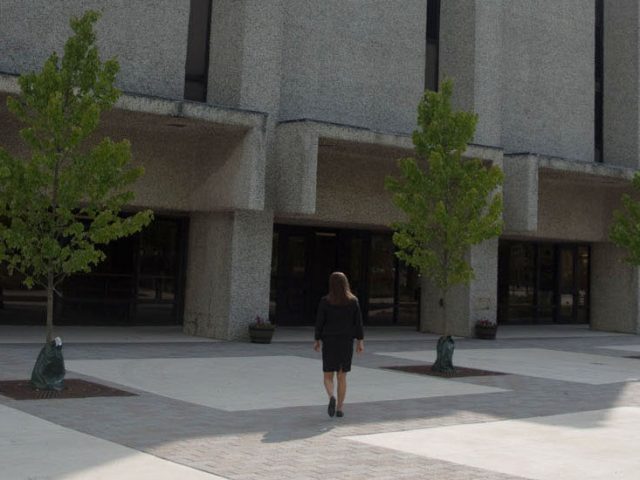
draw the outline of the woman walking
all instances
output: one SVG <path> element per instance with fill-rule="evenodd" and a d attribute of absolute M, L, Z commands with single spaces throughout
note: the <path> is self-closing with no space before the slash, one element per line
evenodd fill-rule
<path fill-rule="evenodd" d="M 322 352 L 324 379 L 324 385 L 329 397 L 328 414 L 332 417 L 336 415 L 343 418 L 343 406 L 347 390 L 346 375 L 350 370 L 353 353 L 353 340 L 357 338 L 356 353 L 362 353 L 364 349 L 362 318 L 358 300 L 351 292 L 347 277 L 342 272 L 333 272 L 329 278 L 329 293 L 321 299 L 318 307 L 315 331 L 314 351 L 319 351 L 322 345 Z M 334 375 L 337 375 L 337 403 L 334 394 Z"/>

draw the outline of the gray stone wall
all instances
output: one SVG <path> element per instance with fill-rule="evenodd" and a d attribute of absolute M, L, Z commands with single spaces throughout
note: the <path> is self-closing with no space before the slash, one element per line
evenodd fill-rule
<path fill-rule="evenodd" d="M 208 102 L 221 105 L 264 111 L 272 114 L 277 113 L 279 106 L 283 16 L 283 3 L 288 0 L 213 0 L 212 7 Z"/>
<path fill-rule="evenodd" d="M 283 35 L 283 13 L 286 0 L 212 0 L 211 41 L 207 101 L 213 104 L 260 111 L 269 114 L 265 127 L 265 147 L 267 159 L 265 170 L 266 183 L 263 194 L 266 208 L 272 210 L 276 208 L 279 201 L 279 173 L 277 168 L 279 155 L 275 132 L 280 104 L 281 66 Z"/>
<path fill-rule="evenodd" d="M 385 131 L 411 132 L 415 126 L 416 107 L 424 88 L 426 17 L 426 0 L 359 0 L 346 2 L 341 0 L 288 0 L 284 21 L 284 43 L 282 55 L 281 120 L 306 118 L 370 128 Z"/>
<path fill-rule="evenodd" d="M 390 139 L 370 131 L 410 133 L 415 127 L 416 107 L 424 89 L 426 0 L 213 0 L 208 103 L 268 113 L 265 124 L 245 128 L 226 122 L 233 114 L 219 121 L 203 117 L 178 129 L 170 112 L 153 115 L 116 112 L 103 129 L 116 138 L 132 138 L 135 161 L 148 171 L 137 187 L 136 205 L 192 212 L 185 325 L 187 332 L 222 338 L 242 338 L 253 316 L 267 313 L 273 215 L 309 223 L 374 228 L 386 227 L 399 217 L 383 187 L 385 176 L 394 172 L 396 156 L 378 151 L 385 148 L 410 148 L 407 137 Z M 594 8 L 592 0 L 447 0 L 442 2 L 440 75 L 455 79 L 455 106 L 479 113 L 475 143 L 502 147 L 507 153 L 524 151 L 587 162 L 593 161 L 594 93 Z M 125 91 L 174 99 L 183 98 L 189 0 L 157 0 L 146 2 L 82 0 L 5 0 L 0 3 L 0 72 L 18 73 L 38 68 L 53 49 L 59 51 L 69 33 L 68 18 L 92 7 L 104 10 L 97 31 L 103 57 L 117 55 L 122 66 L 118 85 Z M 638 271 L 622 267 L 606 270 L 621 255 L 606 243 L 612 211 L 619 205 L 622 183 L 593 180 L 570 172 L 560 178 L 517 163 L 535 156 L 505 162 L 506 235 L 593 243 L 593 327 L 631 332 L 637 326 Z M 605 10 L 605 162 L 637 168 L 639 155 L 638 27 L 640 8 L 634 0 L 607 0 Z M 469 252 L 477 277 L 470 286 L 453 289 L 450 300 L 453 332 L 467 336 L 478 317 L 495 317 L 497 244 L 489 241 Z M 426 281 L 423 293 L 423 328 L 438 330 L 437 295 Z M 16 127 L 12 122 L 4 135 L 15 143 Z M 314 119 L 313 125 L 279 122 L 304 118 Z M 355 132 L 331 124 L 365 127 Z M 609 320 L 609 311 L 624 320 Z M 620 277 L 609 283 L 611 272 Z"/>
<path fill-rule="evenodd" d="M 305 122 L 281 124 L 276 128 L 276 154 L 271 158 L 274 188 L 277 199 L 277 212 L 286 214 L 292 212 L 309 214 L 315 212 L 316 202 L 317 174 L 318 142 L 318 136 L 314 126 Z"/>
<path fill-rule="evenodd" d="M 266 319 L 269 313 L 269 302 L 273 225 L 273 215 L 269 212 L 243 211 L 235 211 L 234 216 L 234 225 L 232 245 L 232 262 L 231 287 L 232 295 L 230 309 L 227 339 L 246 339 L 248 334 L 247 325 L 255 320 L 257 314 Z"/>
<path fill-rule="evenodd" d="M 54 51 L 62 56 L 64 43 L 70 34 L 69 19 L 73 16 L 81 16 L 84 11 L 91 9 L 102 11 L 102 16 L 96 27 L 99 47 L 103 59 L 116 56 L 121 66 L 117 84 L 124 91 L 177 99 L 183 99 L 189 10 L 189 0 L 165 0 L 143 1 L 113 0 L 3 0 L 0 4 L 0 72 L 16 74 L 39 69 L 47 57 Z"/>
<path fill-rule="evenodd" d="M 603 142 L 604 162 L 635 168 L 639 168 L 640 118 L 639 101 L 640 103 L 639 62 L 640 49 L 639 40 L 640 18 L 640 4 L 635 0 L 604 0 L 604 87 Z"/>
<path fill-rule="evenodd" d="M 147 108 L 150 113 L 120 109 L 113 109 L 103 115 L 95 138 L 109 137 L 115 141 L 128 140 L 131 146 L 133 164 L 145 168 L 145 173 L 134 185 L 135 198 L 131 206 L 166 210 L 203 211 L 264 208 L 265 137 L 263 116 L 219 109 L 205 105 L 144 98 L 144 106 L 137 104 L 141 97 L 122 96 L 120 102 L 121 106 Z M 25 158 L 30 152 L 19 134 L 20 126 L 6 107 L 6 94 L 0 93 L 0 145 L 12 154 Z M 179 106 L 183 116 L 176 115 Z"/>
<path fill-rule="evenodd" d="M 503 21 L 501 0 L 488 2 L 481 0 L 453 0 L 441 2 L 440 35 L 440 58 L 439 71 L 440 81 L 449 78 L 454 81 L 454 93 L 453 104 L 456 109 L 476 112 L 479 117 L 474 139 L 474 143 L 491 146 L 501 145 L 502 119 L 502 87 L 501 83 L 502 61 L 502 37 Z"/>
<path fill-rule="evenodd" d="M 231 263 L 233 223 L 232 214 L 217 214 L 195 213 L 190 217 L 189 230 L 188 261 L 187 266 L 184 318 L 184 330 L 186 334 L 216 338 L 226 338 L 228 334 L 228 321 L 230 310 Z"/>
<path fill-rule="evenodd" d="M 321 222 L 337 222 L 355 225 L 382 226 L 388 228 L 392 222 L 401 220 L 401 212 L 391 203 L 391 195 L 383 188 L 386 175 L 399 175 L 394 158 L 372 158 L 365 156 L 349 155 L 333 151 L 331 147 L 321 148 L 318 159 L 316 211 L 312 218 Z"/>
<path fill-rule="evenodd" d="M 470 336 L 470 314 L 469 287 L 464 285 L 457 285 L 450 290 L 446 298 L 446 321 L 447 327 L 446 331 L 448 335 Z M 444 312 L 439 303 L 441 296 L 440 292 L 434 285 L 429 278 L 423 275 L 421 278 L 422 282 L 421 286 L 420 319 L 420 331 L 425 332 L 435 333 L 443 335 L 445 331 L 445 323 Z"/>
<path fill-rule="evenodd" d="M 474 143 L 503 147 L 506 153 L 527 152 L 588 161 L 593 161 L 594 89 L 594 6 L 592 0 L 507 0 L 447 0 L 441 7 L 440 58 L 440 80 L 448 77 L 454 79 L 454 104 L 456 108 L 474 111 L 479 117 Z"/>
<path fill-rule="evenodd" d="M 503 162 L 504 179 L 503 190 L 504 209 L 503 213 L 504 221 L 504 231 L 515 233 L 536 232 L 538 223 L 538 205 L 539 171 L 538 162 L 529 155 L 519 155 L 515 156 L 505 156 Z"/>
<path fill-rule="evenodd" d="M 626 187 L 597 185 L 582 182 L 567 180 L 562 181 L 550 179 L 541 176 L 539 184 L 539 207 L 538 228 L 535 236 L 560 240 L 591 242 L 608 242 L 610 226 L 613 218 L 613 211 L 620 207 L 620 199 L 623 193 L 630 191 Z"/>
<path fill-rule="evenodd" d="M 592 0 L 509 0 L 504 3 L 502 40 L 502 145 L 506 152 L 528 152 L 593 162 L 594 114 L 594 50 L 595 8 Z"/>
<path fill-rule="evenodd" d="M 190 223 L 187 277 L 185 298 L 184 331 L 188 334 L 230 340 L 245 340 L 249 337 L 247 327 L 257 315 L 268 318 L 271 256 L 271 244 L 273 224 L 273 217 L 262 212 L 237 211 L 232 213 L 192 213 Z"/>
<path fill-rule="evenodd" d="M 473 329 L 476 321 L 483 320 L 496 321 L 498 301 L 497 292 L 498 262 L 498 250 L 499 238 L 493 238 L 472 247 L 470 255 L 471 261 L 471 265 L 474 270 L 474 277 L 469 286 L 469 291 L 470 312 L 468 322 L 469 334 L 473 335 Z"/>
<path fill-rule="evenodd" d="M 640 286 L 640 272 L 638 267 L 633 267 L 624 262 L 625 253 L 617 247 L 609 243 L 594 243 L 591 249 L 591 299 L 590 303 L 591 315 L 591 328 L 598 330 L 640 334 L 639 301 L 638 293 Z"/>
<path fill-rule="evenodd" d="M 416 107 L 424 88 L 426 0 L 355 0 L 347 2 L 336 0 L 213 0 L 213 8 L 208 101 L 215 104 L 265 111 L 279 121 L 306 118 L 385 131 L 411 132 L 415 126 Z"/>
<path fill-rule="evenodd" d="M 468 285 L 458 284 L 449 291 L 445 300 L 447 307 L 447 331 L 448 335 L 472 336 L 475 322 L 479 320 L 485 320 L 496 321 L 497 309 L 498 239 L 495 238 L 474 246 L 470 250 L 467 258 L 474 270 L 474 277 Z M 426 274 L 422 278 L 420 331 L 443 334 L 445 321 L 443 311 L 439 305 L 440 293 Z"/>

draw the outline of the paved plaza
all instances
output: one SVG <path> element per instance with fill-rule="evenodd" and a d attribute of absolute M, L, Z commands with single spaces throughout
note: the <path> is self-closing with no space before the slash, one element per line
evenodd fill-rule
<path fill-rule="evenodd" d="M 638 479 L 640 474 L 640 358 L 640 336 L 592 332 L 584 327 L 500 327 L 497 340 L 457 339 L 456 365 L 502 372 L 498 375 L 446 379 L 382 368 L 392 366 L 423 365 L 433 361 L 437 337 L 403 329 L 369 329 L 366 333 L 366 352 L 354 360 L 344 418 L 328 418 L 319 355 L 312 350 L 312 329 L 279 329 L 272 345 L 212 341 L 184 336 L 175 328 L 110 329 L 69 327 L 57 331 L 64 339 L 68 377 L 89 380 L 131 392 L 136 396 L 16 401 L 0 395 L 0 479 L 155 479 L 215 480 L 222 479 L 424 479 L 448 480 L 529 479 L 543 480 Z M 28 379 L 45 329 L 0 326 L 0 380 Z"/>

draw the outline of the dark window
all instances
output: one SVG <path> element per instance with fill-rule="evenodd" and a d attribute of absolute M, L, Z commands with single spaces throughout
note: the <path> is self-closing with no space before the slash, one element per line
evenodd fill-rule
<path fill-rule="evenodd" d="M 425 88 L 434 91 L 438 91 L 439 59 L 439 40 L 440 18 L 440 0 L 428 0 L 427 7 L 426 49 L 425 76 Z"/>
<path fill-rule="evenodd" d="M 603 162 L 603 104 L 604 56 L 604 0 L 596 0 L 595 3 L 595 114 L 594 137 L 594 156 L 596 162 Z"/>
<path fill-rule="evenodd" d="M 156 216 L 153 222 L 141 232 L 112 242 L 102 247 L 107 257 L 88 273 L 79 273 L 66 278 L 58 288 L 61 295 L 55 299 L 54 324 L 105 324 L 109 325 L 156 324 L 173 324 L 182 322 L 185 277 L 186 271 L 186 244 L 188 223 L 186 218 Z M 44 322 L 46 309 L 46 291 L 41 288 L 29 290 L 22 284 L 22 277 L 16 272 L 12 277 L 7 274 L 6 265 L 2 264 L 0 268 L 0 323 L 22 323 L 27 324 Z"/>
<path fill-rule="evenodd" d="M 589 287 L 590 247 L 586 245 L 526 242 L 502 240 L 499 244 L 498 279 L 498 318 L 501 323 L 517 324 L 556 323 L 589 323 L 590 285 Z"/>
<path fill-rule="evenodd" d="M 375 234 L 371 236 L 371 243 L 369 259 L 369 281 L 368 318 L 367 324 L 372 325 L 381 325 L 393 323 L 394 318 L 395 262 L 395 257 L 393 253 L 394 248 L 391 237 L 387 234 Z"/>
<path fill-rule="evenodd" d="M 206 102 L 209 55 L 210 24 L 211 14 L 211 0 L 191 0 L 188 33 L 188 41 L 185 74 L 185 83 L 184 98 L 188 100 L 201 101 Z"/>
<path fill-rule="evenodd" d="M 353 293 L 359 298 L 365 325 L 396 325 L 415 326 L 419 319 L 419 277 L 416 271 L 399 261 L 395 255 L 391 234 L 361 230 L 308 227 L 278 224 L 274 227 L 272 267 L 270 316 L 278 325 L 312 325 L 315 321 L 316 310 L 321 297 L 327 293 L 329 273 L 336 270 L 344 272 L 349 279 Z"/>

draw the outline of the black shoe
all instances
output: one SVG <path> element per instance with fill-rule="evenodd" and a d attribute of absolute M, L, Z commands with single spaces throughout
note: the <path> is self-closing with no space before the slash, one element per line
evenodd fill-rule
<path fill-rule="evenodd" d="M 334 417 L 336 409 L 336 401 L 335 397 L 331 396 L 330 399 L 328 407 L 328 414 L 330 417 Z"/>
<path fill-rule="evenodd" d="M 337 410 L 336 415 L 338 417 L 343 417 L 344 415 L 343 411 L 339 410 Z"/>

